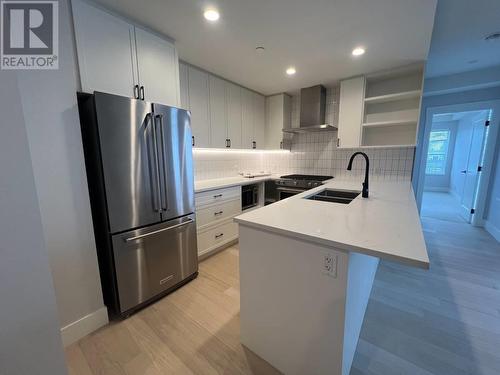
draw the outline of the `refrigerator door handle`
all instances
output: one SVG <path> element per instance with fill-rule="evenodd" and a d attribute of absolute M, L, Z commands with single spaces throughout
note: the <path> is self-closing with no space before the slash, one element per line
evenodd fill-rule
<path fill-rule="evenodd" d="M 153 204 L 155 212 L 159 212 L 160 210 L 161 195 L 159 161 L 157 144 L 156 127 L 153 115 L 150 112 L 146 117 L 151 120 L 152 126 L 153 149 L 154 159 L 154 172 L 156 175 L 156 181 L 152 181 L 153 191 Z"/>
<path fill-rule="evenodd" d="M 162 210 L 167 211 L 168 209 L 168 178 L 167 174 L 168 170 L 168 164 L 166 158 L 166 151 L 164 139 L 164 131 L 163 114 L 158 114 L 154 117 L 159 119 L 160 132 L 161 142 L 162 155 L 163 171 L 163 191 L 164 195 L 161 201 Z"/>
<path fill-rule="evenodd" d="M 147 233 L 142 234 L 137 236 L 131 237 L 124 239 L 125 242 L 130 242 L 138 240 L 147 237 L 155 235 L 159 233 L 160 233 L 178 228 L 190 224 L 194 222 L 194 220 L 190 218 L 187 218 L 189 219 L 181 223 L 170 226 L 171 227 L 164 228 L 154 231 Z"/>

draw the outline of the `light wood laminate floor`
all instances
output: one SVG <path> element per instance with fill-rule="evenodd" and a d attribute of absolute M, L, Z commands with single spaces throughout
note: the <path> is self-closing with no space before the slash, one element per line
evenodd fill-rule
<path fill-rule="evenodd" d="M 431 269 L 427 271 L 387 262 L 380 263 L 350 375 L 400 374 L 433 375 L 500 375 L 500 245 L 483 230 L 470 225 L 423 218 L 424 232 L 430 255 Z M 200 276 L 184 287 L 126 320 L 103 328 L 67 348 L 66 355 L 70 375 L 125 374 L 157 375 L 169 374 L 279 374 L 271 366 L 239 344 L 239 296 L 238 247 L 232 247 L 200 263 Z"/>

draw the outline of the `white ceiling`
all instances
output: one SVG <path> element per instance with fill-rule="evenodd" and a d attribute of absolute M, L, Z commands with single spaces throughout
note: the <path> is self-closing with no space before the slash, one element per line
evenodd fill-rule
<path fill-rule="evenodd" d="M 101 4 L 136 21 L 171 37 L 176 40 L 180 58 L 190 63 L 265 94 L 295 90 L 320 83 L 329 84 L 346 77 L 422 62 L 427 58 L 432 29 L 436 0 L 215 0 L 210 3 L 204 0 L 96 0 Z M 218 23 L 210 24 L 202 16 L 203 10 L 209 5 L 217 7 L 222 15 Z M 359 45 L 366 46 L 366 55 L 356 59 L 351 56 L 352 48 Z M 292 77 L 285 76 L 285 68 L 293 64 L 297 69 L 297 74 Z M 255 46 L 263 46 L 267 49 L 262 53 L 256 52 Z"/>
<path fill-rule="evenodd" d="M 500 64 L 500 40 L 485 42 L 484 37 L 489 34 L 500 31 L 500 0 L 439 0 L 436 13 L 436 17 L 429 56 L 426 68 L 426 77 L 433 77 L 463 72 Z"/>

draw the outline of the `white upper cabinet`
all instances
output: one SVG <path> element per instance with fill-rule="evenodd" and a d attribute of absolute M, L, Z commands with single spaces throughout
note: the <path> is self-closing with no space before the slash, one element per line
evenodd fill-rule
<path fill-rule="evenodd" d="M 72 0 L 76 42 L 82 90 L 88 92 L 100 91 L 175 106 L 180 106 L 178 59 L 174 44 L 170 41 L 137 27 L 123 19 L 82 0 Z"/>
<path fill-rule="evenodd" d="M 211 139 L 210 146 L 213 148 L 226 148 L 227 130 L 227 121 L 226 98 L 225 92 L 226 88 L 226 84 L 225 81 L 210 74 L 209 78 L 210 90 L 209 88 L 210 103 L 210 119 Z"/>
<path fill-rule="evenodd" d="M 241 88 L 242 108 L 242 148 L 247 149 L 253 148 L 254 142 L 255 141 L 254 134 L 254 128 L 255 106 L 254 93 L 247 89 Z"/>
<path fill-rule="evenodd" d="M 138 84 L 136 72 L 133 64 L 134 58 L 134 27 L 125 21 L 85 2 L 76 0 L 72 2 L 73 8 L 75 32 L 82 91 L 87 92 L 100 91 L 130 97 L 136 96 L 138 87 L 134 93 L 134 87 Z"/>
<path fill-rule="evenodd" d="M 291 98 L 286 94 L 277 94 L 266 98 L 266 120 L 265 137 L 266 149 L 283 149 L 283 133 L 282 129 L 291 127 Z"/>
<path fill-rule="evenodd" d="M 195 147 L 251 149 L 265 149 L 265 97 L 221 78 L 181 62 L 179 66 L 181 104 L 191 111 L 193 132 L 195 136 Z"/>
<path fill-rule="evenodd" d="M 207 73 L 190 66 L 188 68 L 188 81 L 189 103 L 189 108 L 191 112 L 191 124 L 193 136 L 193 145 L 196 147 L 210 147 L 210 126 L 209 103 L 209 81 Z"/>
<path fill-rule="evenodd" d="M 265 96 L 255 93 L 254 94 L 254 114 L 253 118 L 254 122 L 254 137 L 255 147 L 258 149 L 265 149 Z"/>
<path fill-rule="evenodd" d="M 226 82 L 226 92 L 227 114 L 227 129 L 228 147 L 237 149 L 242 148 L 242 107 L 241 92 L 242 88 L 230 82 Z"/>
<path fill-rule="evenodd" d="M 177 53 L 174 44 L 168 41 L 142 29 L 135 27 L 135 35 L 137 59 L 138 71 L 138 75 L 141 88 L 144 92 L 144 100 L 174 106 L 180 106 L 178 62 Z"/>
<path fill-rule="evenodd" d="M 181 108 L 189 110 L 189 105 L 188 82 L 188 69 L 187 65 L 179 63 L 179 74 L 180 96 L 180 104 Z"/>
<path fill-rule="evenodd" d="M 365 81 L 365 77 L 356 77 L 348 80 L 341 81 L 340 88 L 340 101 L 339 112 L 338 135 L 338 146 L 341 148 L 355 148 L 360 146 L 361 142 L 361 125 L 363 120 Z"/>

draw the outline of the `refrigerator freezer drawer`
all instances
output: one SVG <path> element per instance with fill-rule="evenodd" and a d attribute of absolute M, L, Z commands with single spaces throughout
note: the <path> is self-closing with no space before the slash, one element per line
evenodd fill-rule
<path fill-rule="evenodd" d="M 119 234 L 113 236 L 113 249 L 120 307 L 121 313 L 129 310 L 142 303 L 151 299 L 184 280 L 198 271 L 197 245 L 195 215 L 193 214 L 148 227 Z"/>

